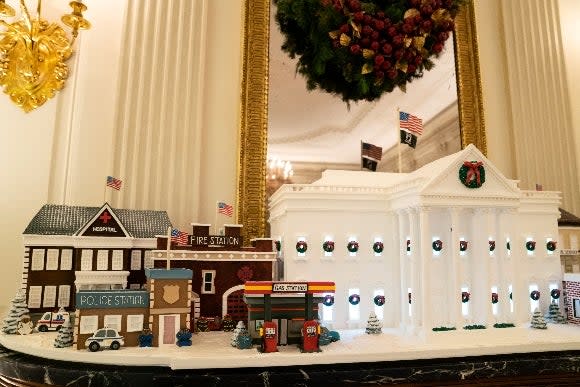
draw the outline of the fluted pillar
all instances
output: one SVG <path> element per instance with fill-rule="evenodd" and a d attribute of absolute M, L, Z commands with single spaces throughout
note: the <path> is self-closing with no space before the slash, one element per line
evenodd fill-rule
<path fill-rule="evenodd" d="M 405 329 L 409 323 L 408 306 L 407 297 L 409 285 L 409 261 L 406 249 L 406 238 L 408 234 L 408 229 L 406 226 L 407 214 L 403 211 L 397 211 L 397 215 L 398 233 L 399 239 L 397 244 L 398 248 L 398 257 L 400 264 L 399 266 L 400 270 L 400 281 L 399 310 L 399 324 L 402 329 Z"/>
<path fill-rule="evenodd" d="M 580 191 L 578 185 L 577 155 L 574 149 L 574 137 L 572 119 L 572 107 L 570 103 L 560 31 L 560 24 L 557 0 L 510 0 L 501 2 L 501 10 L 503 18 L 507 80 L 507 86 L 512 117 L 502 130 L 509 128 L 513 131 L 513 152 L 515 159 L 517 179 L 521 180 L 520 187 L 533 190 L 535 183 L 541 183 L 545 189 L 562 191 L 563 207 L 580 212 Z"/>
<path fill-rule="evenodd" d="M 451 243 L 449 256 L 451 275 L 448 297 L 451 305 L 450 309 L 450 325 L 458 328 L 463 325 L 463 318 L 460 299 L 460 291 L 462 283 L 461 276 L 461 262 L 459 254 L 459 244 L 452 241 L 459 241 L 459 221 L 462 209 L 457 208 L 451 208 Z"/>
<path fill-rule="evenodd" d="M 426 331 L 432 329 L 432 297 L 431 268 L 433 259 L 431 245 L 431 231 L 429 213 L 431 209 L 428 207 L 421 207 L 419 211 L 420 243 L 420 250 L 418 255 L 419 261 L 419 269 L 421 272 L 421 290 L 419 294 L 421 298 L 420 311 L 420 326 Z"/>
<path fill-rule="evenodd" d="M 418 328 L 421 324 L 422 321 L 420 313 L 422 300 L 421 295 L 422 284 L 420 260 L 421 256 L 420 237 L 418 214 L 416 209 L 410 209 L 408 212 L 410 231 L 411 250 L 410 259 L 410 272 L 412 296 L 411 311 L 411 328 Z"/>

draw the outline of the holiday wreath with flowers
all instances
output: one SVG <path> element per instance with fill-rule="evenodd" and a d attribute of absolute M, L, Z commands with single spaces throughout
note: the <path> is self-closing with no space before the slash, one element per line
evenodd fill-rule
<path fill-rule="evenodd" d="M 363 100 L 372 101 L 398 87 L 404 91 L 408 82 L 420 77 L 434 66 L 433 59 L 441 53 L 454 27 L 454 19 L 461 4 L 469 0 L 273 0 L 277 7 L 276 20 L 284 38 L 282 49 L 292 58 L 298 57 L 297 72 L 305 76 L 308 90 L 318 89 L 339 96 L 346 102 Z"/>

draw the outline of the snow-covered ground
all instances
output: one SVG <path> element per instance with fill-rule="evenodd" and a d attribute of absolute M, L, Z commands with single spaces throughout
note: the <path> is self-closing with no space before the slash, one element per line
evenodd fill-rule
<path fill-rule="evenodd" d="M 58 360 L 119 365 L 166 366 L 176 369 L 230 368 L 242 367 L 275 366 L 346 363 L 454 357 L 548 351 L 580 350 L 580 326 L 549 324 L 547 330 L 532 329 L 527 326 L 500 329 L 492 328 L 481 330 L 462 330 L 442 332 L 431 332 L 424 336 L 414 336 L 402 335 L 396 330 L 383 329 L 383 334 L 369 335 L 362 330 L 340 330 L 341 340 L 323 347 L 321 353 L 301 353 L 296 345 L 280 346 L 277 353 L 261 354 L 256 349 L 240 350 L 230 346 L 232 333 L 222 332 L 199 333 L 193 336 L 191 347 L 168 346 L 157 348 L 124 347 L 117 351 L 105 350 L 94 353 L 84 350 L 78 351 L 71 348 L 54 348 L 53 343 L 57 333 L 36 333 L 25 336 L 0 334 L 0 344 L 10 349 L 32 355 Z"/>

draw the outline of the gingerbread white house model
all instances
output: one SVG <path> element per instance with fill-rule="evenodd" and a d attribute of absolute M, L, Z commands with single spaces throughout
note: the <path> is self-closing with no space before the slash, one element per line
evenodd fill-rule
<path fill-rule="evenodd" d="M 529 321 L 530 312 L 537 307 L 543 311 L 558 298 L 562 280 L 559 253 L 556 248 L 559 193 L 520 190 L 517 181 L 507 179 L 473 144 L 463 150 L 433 162 L 412 173 L 379 173 L 351 171 L 326 171 L 320 180 L 308 185 L 284 185 L 270 199 L 270 220 L 272 237 L 280 241 L 285 281 L 333 279 L 337 285 L 334 301 L 323 307 L 322 319 L 324 324 L 337 328 L 362 328 L 370 312 L 375 312 L 387 327 L 400 327 L 410 332 L 426 332 L 434 328 L 491 327 L 495 324 L 517 324 Z"/>

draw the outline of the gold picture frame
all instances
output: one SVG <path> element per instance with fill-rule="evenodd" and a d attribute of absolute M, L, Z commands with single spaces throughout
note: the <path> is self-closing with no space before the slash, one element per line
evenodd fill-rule
<path fill-rule="evenodd" d="M 268 104 L 270 0 L 244 0 L 244 28 L 242 68 L 242 79 L 239 140 L 239 157 L 237 191 L 238 222 L 244 225 L 242 233 L 245 241 L 258 237 L 264 237 L 266 230 L 266 175 Z M 475 144 L 485 155 L 487 150 L 486 143 L 481 84 L 473 2 L 470 1 L 463 6 L 456 18 L 454 40 L 461 144 L 462 148 L 471 143 Z"/>

